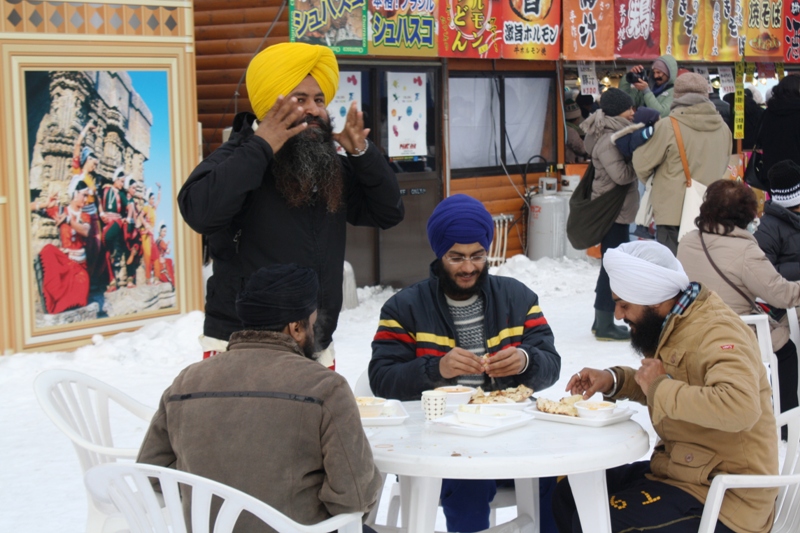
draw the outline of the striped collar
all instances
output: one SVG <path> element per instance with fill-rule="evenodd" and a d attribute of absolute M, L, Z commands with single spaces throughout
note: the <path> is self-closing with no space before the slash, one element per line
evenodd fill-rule
<path fill-rule="evenodd" d="M 665 318 L 662 324 L 662 332 L 673 315 L 682 315 L 685 311 L 695 300 L 699 294 L 700 290 L 700 285 L 696 282 L 691 282 L 688 288 L 680 293 L 680 297 L 671 310 Z"/>

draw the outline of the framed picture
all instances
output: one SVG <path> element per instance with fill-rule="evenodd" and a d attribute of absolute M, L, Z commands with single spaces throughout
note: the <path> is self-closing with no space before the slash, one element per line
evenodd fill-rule
<path fill-rule="evenodd" d="M 195 118 L 194 80 L 187 77 L 192 71 L 183 48 L 159 48 L 143 58 L 141 48 L 120 46 L 94 47 L 74 43 L 64 55 L 54 53 L 54 46 L 3 46 L 4 155 L 11 233 L 9 248 L 10 268 L 4 270 L 12 304 L 8 310 L 17 319 L 6 343 L 16 350 L 58 346 L 133 327 L 201 307 L 200 255 L 196 237 L 185 226 L 177 210 L 177 190 L 198 160 Z"/>

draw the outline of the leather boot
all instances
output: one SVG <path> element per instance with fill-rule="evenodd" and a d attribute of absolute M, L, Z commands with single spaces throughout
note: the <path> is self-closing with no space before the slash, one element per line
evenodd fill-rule
<path fill-rule="evenodd" d="M 595 323 L 596 327 L 595 336 L 597 340 L 604 341 L 626 341 L 630 339 L 630 333 L 626 327 L 614 325 L 614 314 L 611 312 L 596 310 L 595 315 Z"/>

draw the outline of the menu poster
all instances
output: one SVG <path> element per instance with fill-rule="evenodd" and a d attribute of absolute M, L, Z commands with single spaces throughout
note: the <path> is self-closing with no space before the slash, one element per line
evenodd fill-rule
<path fill-rule="evenodd" d="M 289 0 L 289 25 L 290 41 L 321 45 L 329 47 L 335 54 L 365 55 L 367 51 L 366 0 Z"/>
<path fill-rule="evenodd" d="M 616 56 L 622 58 L 655 59 L 661 55 L 661 0 L 615 0 L 615 27 L 614 52 Z"/>
<path fill-rule="evenodd" d="M 704 59 L 711 61 L 739 61 L 744 53 L 745 38 L 743 29 L 744 19 L 744 3 L 748 0 L 711 0 L 705 3 L 705 46 Z"/>
<path fill-rule="evenodd" d="M 734 77 L 731 67 L 718 67 L 718 71 L 720 79 L 720 92 L 725 94 L 735 92 L 736 89 Z"/>
<path fill-rule="evenodd" d="M 664 17 L 666 21 L 666 32 L 662 32 L 662 39 L 665 39 L 664 45 L 665 53 L 673 56 L 677 61 L 698 60 L 703 60 L 705 36 L 704 32 L 705 18 L 705 9 L 701 8 L 700 0 L 668 0 L 664 5 Z"/>
<path fill-rule="evenodd" d="M 783 61 L 791 63 L 796 63 L 800 62 L 800 0 L 785 0 L 783 4 L 784 36 L 784 46 Z"/>
<path fill-rule="evenodd" d="M 589 59 L 596 60 L 614 60 L 614 28 L 610 23 L 614 15 L 613 0 L 564 0 L 563 7 L 564 12 L 563 19 L 563 51 L 564 59 L 569 60 Z"/>
<path fill-rule="evenodd" d="M 508 0 L 439 0 L 439 56 L 446 57 L 477 58 L 500 59 L 502 40 L 502 30 L 499 26 L 499 20 L 502 14 L 502 2 Z"/>
<path fill-rule="evenodd" d="M 561 46 L 560 39 L 561 7 L 561 0 L 502 0 L 503 4 L 502 29 L 502 57 L 512 59 L 559 60 Z M 596 39 L 597 25 L 595 21 L 585 30 Z M 602 0 L 587 0 L 591 1 L 604 1 Z"/>
<path fill-rule="evenodd" d="M 693 67 L 693 71 L 698 74 L 702 76 L 708 81 L 709 81 L 709 75 L 709 71 L 707 67 Z M 710 81 L 708 87 L 708 91 L 710 94 L 713 90 Z"/>
<path fill-rule="evenodd" d="M 426 120 L 427 116 L 426 100 L 427 82 L 427 77 L 425 73 L 387 72 L 387 79 L 388 96 L 387 101 L 387 111 L 389 136 L 388 147 L 388 154 L 390 158 L 412 158 L 416 156 L 427 156 L 428 151 L 426 138 L 427 128 Z"/>
<path fill-rule="evenodd" d="M 746 38 L 744 54 L 747 60 L 758 61 L 765 61 L 771 59 L 778 61 L 783 59 L 783 0 L 747 0 L 747 9 L 745 23 Z"/>
<path fill-rule="evenodd" d="M 339 133 L 343 130 L 347 113 L 353 101 L 355 101 L 359 111 L 361 111 L 361 96 L 362 98 L 361 72 L 357 71 L 339 71 L 339 84 L 337 92 L 327 107 L 328 116 L 330 117 L 334 133 Z M 341 155 L 346 155 L 345 150 L 337 143 L 337 152 Z"/>
<path fill-rule="evenodd" d="M 367 0 L 369 20 L 369 53 L 373 55 L 395 55 L 425 57 L 433 57 L 437 55 L 438 41 L 436 33 L 437 0 Z"/>
<path fill-rule="evenodd" d="M 600 94 L 598 81 L 594 62 L 578 61 L 578 74 L 580 82 L 580 93 L 590 95 L 596 98 Z"/>

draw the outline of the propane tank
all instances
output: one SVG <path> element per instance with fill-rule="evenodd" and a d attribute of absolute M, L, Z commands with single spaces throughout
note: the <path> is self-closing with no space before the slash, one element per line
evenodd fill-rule
<path fill-rule="evenodd" d="M 565 239 L 561 238 L 561 232 L 565 233 L 566 221 L 566 211 L 564 200 L 557 196 L 558 178 L 544 177 L 539 179 L 539 192 L 531 198 L 529 208 L 528 240 L 527 255 L 532 261 L 545 257 L 557 258 L 563 256 L 565 252 L 564 245 Z"/>
<path fill-rule="evenodd" d="M 569 201 L 574 191 L 581 179 L 581 175 L 564 175 L 561 181 L 562 188 L 556 195 L 565 201 L 565 222 L 562 234 L 564 241 L 564 248 L 566 257 L 572 259 L 586 259 L 586 254 L 585 250 L 578 250 L 573 247 L 569 241 L 566 234 L 566 222 L 570 212 Z"/>

